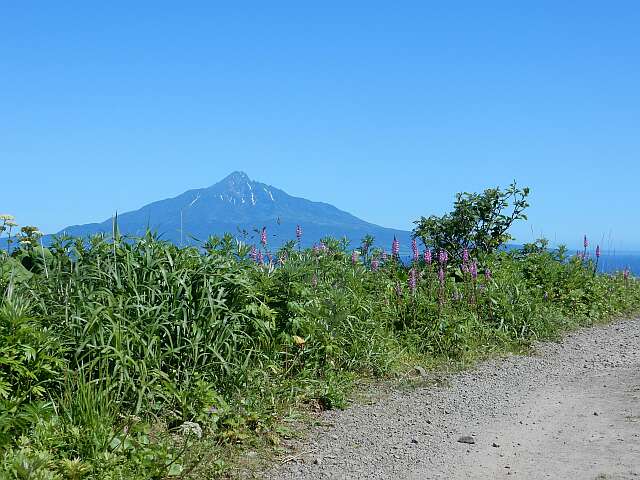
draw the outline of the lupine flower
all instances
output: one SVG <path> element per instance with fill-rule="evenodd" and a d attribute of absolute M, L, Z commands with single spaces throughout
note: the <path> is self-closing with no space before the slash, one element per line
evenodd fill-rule
<path fill-rule="evenodd" d="M 408 284 L 410 290 L 412 294 L 415 294 L 417 283 L 416 272 L 415 268 L 412 268 L 409 273 Z"/>
<path fill-rule="evenodd" d="M 394 258 L 398 256 L 399 254 L 399 242 L 395 236 L 394 235 L 394 239 L 392 243 L 392 255 Z"/>
<path fill-rule="evenodd" d="M 414 262 L 417 262 L 419 259 L 419 252 L 416 239 L 414 239 L 416 238 L 412 239 L 412 246 L 413 258 Z"/>
<path fill-rule="evenodd" d="M 628 267 L 626 267 L 623 272 L 623 276 L 624 280 L 628 280 L 630 273 L 630 271 Z"/>
<path fill-rule="evenodd" d="M 266 227 L 263 227 L 261 233 L 261 244 L 264 246 L 266 246 L 267 242 L 267 234 Z"/>
<path fill-rule="evenodd" d="M 477 264 L 475 260 L 474 260 L 471 264 L 469 269 L 472 277 L 475 280 L 477 278 L 478 274 Z"/>
<path fill-rule="evenodd" d="M 379 262 L 378 260 L 374 258 L 371 262 L 371 270 L 375 272 L 376 271 L 379 269 Z"/>
<path fill-rule="evenodd" d="M 442 267 L 440 267 L 438 273 L 438 277 L 441 285 L 444 286 L 445 275 L 444 271 Z"/>
<path fill-rule="evenodd" d="M 448 259 L 448 253 L 445 251 L 447 250 L 441 249 L 439 255 L 439 262 L 444 265 L 445 264 L 447 263 Z"/>
<path fill-rule="evenodd" d="M 386 262 L 388 258 L 388 255 L 384 250 L 381 255 L 381 258 L 383 262 Z"/>
<path fill-rule="evenodd" d="M 320 251 L 324 251 L 328 250 L 328 248 L 325 243 L 321 241 L 319 245 L 319 247 Z"/>
<path fill-rule="evenodd" d="M 586 234 L 584 236 L 583 245 L 585 249 L 589 246 L 589 244 Z"/>
<path fill-rule="evenodd" d="M 359 255 L 357 250 L 353 250 L 351 260 L 352 260 L 352 264 L 355 265 L 358 261 Z"/>
<path fill-rule="evenodd" d="M 601 256 L 601 252 L 600 247 L 601 246 L 597 245 L 595 253 L 597 259 L 598 258 Z"/>
<path fill-rule="evenodd" d="M 428 249 L 426 249 L 423 254 L 425 263 L 429 265 L 432 263 L 432 255 L 430 250 Z"/>
<path fill-rule="evenodd" d="M 255 246 L 252 246 L 249 254 L 250 258 L 255 262 L 257 259 L 257 250 Z"/>
<path fill-rule="evenodd" d="M 484 272 L 485 279 L 488 281 L 491 280 L 492 276 L 492 273 L 490 269 L 488 268 L 486 268 Z"/>
<path fill-rule="evenodd" d="M 258 250 L 257 255 L 257 260 L 258 264 L 262 265 L 264 263 L 263 260 L 263 255 L 261 250 Z"/>
<path fill-rule="evenodd" d="M 296 228 L 296 237 L 298 241 L 299 242 L 300 242 L 302 235 L 302 229 L 300 225 L 297 225 Z"/>
<path fill-rule="evenodd" d="M 462 259 L 463 263 L 467 263 L 469 260 L 469 253 L 467 248 L 466 247 L 463 251 L 462 255 Z"/>

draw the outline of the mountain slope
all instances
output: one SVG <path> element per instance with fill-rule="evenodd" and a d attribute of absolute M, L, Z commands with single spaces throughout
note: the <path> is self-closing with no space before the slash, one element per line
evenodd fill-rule
<path fill-rule="evenodd" d="M 408 246 L 410 232 L 385 228 L 362 220 L 331 205 L 291 196 L 277 188 L 251 180 L 244 172 L 234 172 L 211 187 L 190 190 L 173 198 L 157 201 L 144 206 L 138 210 L 118 215 L 118 227 L 123 234 L 141 235 L 149 228 L 159 233 L 163 238 L 176 243 L 192 243 L 196 240 L 204 240 L 210 235 L 229 232 L 252 243 L 256 241 L 256 230 L 266 227 L 269 233 L 269 244 L 275 248 L 288 240 L 294 239 L 296 225 L 301 225 L 303 232 L 303 245 L 311 245 L 324 236 L 347 237 L 356 245 L 365 234 L 374 235 L 377 244 L 389 247 L 394 235 L 398 237 L 405 248 Z M 70 226 L 60 232 L 80 237 L 101 232 L 110 233 L 112 229 L 112 218 L 100 223 Z"/>

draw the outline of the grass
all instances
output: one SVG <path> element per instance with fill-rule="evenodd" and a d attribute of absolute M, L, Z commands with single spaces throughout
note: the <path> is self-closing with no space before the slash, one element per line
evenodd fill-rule
<path fill-rule="evenodd" d="M 522 251 L 496 253 L 477 259 L 481 267 L 478 277 L 450 263 L 438 278 L 439 266 L 419 261 L 408 267 L 391 258 L 374 267 L 382 252 L 373 251 L 354 257 L 344 244 L 327 238 L 322 247 L 300 250 L 293 242 L 270 254 L 273 261 L 260 264 L 252 248 L 228 237 L 211 239 L 201 248 L 179 248 L 149 234 L 139 239 L 95 237 L 89 240 L 61 238 L 49 248 L 24 248 L 2 258 L 0 325 L 0 477 L 23 479 L 93 478 L 104 479 L 166 478 L 212 478 L 230 472 L 244 451 L 276 451 L 283 437 L 291 435 L 287 419 L 296 423 L 304 411 L 345 407 L 354 386 L 407 372 L 416 365 L 458 367 L 498 353 L 526 351 L 533 340 L 553 338 L 570 328 L 602 321 L 640 310 L 640 283 L 623 275 L 594 275 L 592 263 L 530 246 Z M 412 267 L 417 283 L 414 289 L 410 281 Z"/>

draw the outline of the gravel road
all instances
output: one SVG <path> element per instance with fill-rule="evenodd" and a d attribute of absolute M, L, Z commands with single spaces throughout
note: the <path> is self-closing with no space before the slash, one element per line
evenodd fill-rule
<path fill-rule="evenodd" d="M 639 318 L 581 330 L 568 335 L 559 343 L 539 343 L 533 356 L 513 356 L 483 363 L 471 370 L 449 376 L 446 382 L 408 391 L 395 391 L 368 405 L 360 404 L 343 411 L 324 412 L 319 419 L 325 426 L 313 427 L 305 441 L 293 446 L 290 459 L 264 476 L 268 479 L 495 479 L 640 479 L 640 322 Z"/>

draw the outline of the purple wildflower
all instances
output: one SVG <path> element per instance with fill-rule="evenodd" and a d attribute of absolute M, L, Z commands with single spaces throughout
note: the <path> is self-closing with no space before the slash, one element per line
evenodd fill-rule
<path fill-rule="evenodd" d="M 623 276 L 624 280 L 628 280 L 630 273 L 630 271 L 628 267 L 626 267 L 623 272 Z"/>
<path fill-rule="evenodd" d="M 388 255 L 384 250 L 381 255 L 381 258 L 383 262 L 386 262 L 388 258 Z"/>
<path fill-rule="evenodd" d="M 302 233 L 302 229 L 300 225 L 297 225 L 296 228 L 296 237 L 299 243 L 301 241 Z"/>
<path fill-rule="evenodd" d="M 249 254 L 250 258 L 255 262 L 257 259 L 257 250 L 255 246 L 252 246 Z"/>
<path fill-rule="evenodd" d="M 474 260 L 471 264 L 469 269 L 472 277 L 475 280 L 477 278 L 478 274 L 478 270 L 476 261 Z"/>
<path fill-rule="evenodd" d="M 357 250 L 353 250 L 351 258 L 352 264 L 355 265 L 358 261 L 359 255 Z"/>
<path fill-rule="evenodd" d="M 264 246 L 266 246 L 267 242 L 267 234 L 266 227 L 263 227 L 261 233 L 261 244 Z"/>
<path fill-rule="evenodd" d="M 375 272 L 376 271 L 378 271 L 379 267 L 379 262 L 378 260 L 374 258 L 371 262 L 371 270 Z"/>
<path fill-rule="evenodd" d="M 467 248 L 464 248 L 462 255 L 462 259 L 463 263 L 467 263 L 469 260 L 469 253 Z"/>
<path fill-rule="evenodd" d="M 426 249 L 423 254 L 425 263 L 429 265 L 432 263 L 432 254 L 430 250 L 428 249 Z"/>
<path fill-rule="evenodd" d="M 445 264 L 447 263 L 448 259 L 448 253 L 445 251 L 447 250 L 441 249 L 439 255 L 439 262 L 444 265 Z"/>
<path fill-rule="evenodd" d="M 583 241 L 583 245 L 585 249 L 589 246 L 588 238 L 587 237 L 585 233 Z"/>
<path fill-rule="evenodd" d="M 394 237 L 392 244 L 392 255 L 394 258 L 398 257 L 399 253 L 399 242 L 395 236 Z"/>
<path fill-rule="evenodd" d="M 595 253 L 597 259 L 598 258 L 601 256 L 601 252 L 600 247 L 601 246 L 597 245 Z"/>
<path fill-rule="evenodd" d="M 416 272 L 415 268 L 412 268 L 409 273 L 408 284 L 410 290 L 412 294 L 415 294 L 416 289 L 417 285 L 417 279 Z"/>
<path fill-rule="evenodd" d="M 257 255 L 257 260 L 258 264 L 262 265 L 263 263 L 263 255 L 261 250 L 258 250 Z"/>
<path fill-rule="evenodd" d="M 491 280 L 492 276 L 492 273 L 490 269 L 488 268 L 486 268 L 484 272 L 485 279 L 488 281 Z"/>
<path fill-rule="evenodd" d="M 413 261 L 416 262 L 419 260 L 419 252 L 416 239 L 414 239 L 416 238 L 412 239 L 412 247 L 413 257 Z"/>

